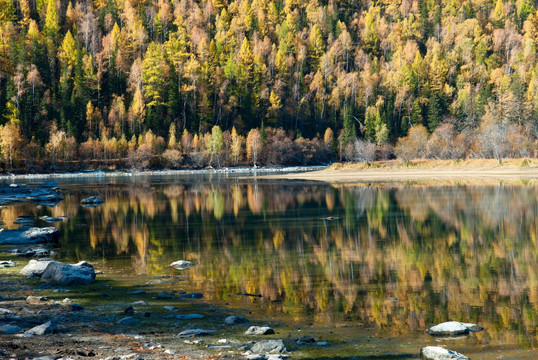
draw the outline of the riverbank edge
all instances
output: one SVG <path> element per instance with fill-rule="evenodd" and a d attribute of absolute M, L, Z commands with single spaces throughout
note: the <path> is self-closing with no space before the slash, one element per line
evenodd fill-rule
<path fill-rule="evenodd" d="M 306 172 L 282 174 L 269 174 L 261 177 L 267 179 L 277 179 L 317 181 L 336 184 L 380 182 L 410 182 L 414 183 L 441 182 L 484 182 L 496 180 L 505 181 L 516 181 L 520 180 L 529 181 L 538 180 L 538 159 L 507 159 L 501 162 L 494 159 L 442 160 L 413 160 L 409 162 L 402 162 L 398 160 L 382 161 L 367 163 L 336 163 L 324 168 Z"/>
<path fill-rule="evenodd" d="M 134 176 L 141 177 L 145 176 L 196 175 L 208 175 L 215 174 L 247 176 L 253 176 L 273 174 L 293 173 L 297 173 L 313 171 L 317 171 L 327 168 L 329 165 L 319 165 L 315 166 L 272 167 L 233 167 L 196 169 L 160 170 L 142 171 L 130 170 L 109 171 L 96 171 L 80 172 L 21 174 L 0 174 L 0 180 L 35 179 L 67 178 L 92 177 L 129 177 Z"/>

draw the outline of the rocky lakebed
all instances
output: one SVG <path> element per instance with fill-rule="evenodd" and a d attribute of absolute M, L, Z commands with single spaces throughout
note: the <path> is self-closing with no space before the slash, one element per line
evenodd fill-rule
<path fill-rule="evenodd" d="M 170 264 L 171 274 L 149 277 L 125 276 L 121 279 L 108 273 L 104 264 L 94 264 L 83 260 L 72 265 L 55 260 L 55 245 L 61 237 L 60 231 L 54 226 L 35 227 L 36 224 L 52 224 L 63 219 L 49 218 L 35 219 L 29 217 L 17 219 L 22 227 L 7 230 L 0 227 L 0 244 L 2 251 L 0 258 L 0 358 L 13 359 L 174 359 L 264 359 L 268 360 L 289 359 L 376 359 L 381 357 L 353 356 L 353 347 L 341 347 L 345 343 L 337 334 L 285 325 L 277 319 L 263 319 L 245 309 L 231 308 L 205 301 L 203 288 L 196 292 L 182 291 L 180 286 L 174 291 L 167 284 L 180 284 L 188 278 L 189 269 L 197 264 L 184 260 L 179 260 Z M 0 186 L 0 203 L 4 206 L 21 202 L 31 202 L 39 206 L 52 206 L 63 198 L 56 182 L 49 182 L 36 186 Z M 441 346 L 425 346 L 402 354 L 396 347 L 390 359 L 420 358 L 437 360 L 470 358 Z M 464 336 L 484 330 L 479 325 L 452 321 L 430 327 L 426 332 L 432 337 L 448 338 Z M 98 207 L 105 201 L 95 196 L 82 200 L 82 206 Z M 255 298 L 257 294 L 238 294 Z"/>

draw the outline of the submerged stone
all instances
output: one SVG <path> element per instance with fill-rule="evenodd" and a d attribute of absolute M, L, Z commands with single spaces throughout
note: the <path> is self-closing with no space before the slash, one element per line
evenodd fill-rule
<path fill-rule="evenodd" d="M 21 227 L 21 228 L 10 230 L 5 230 L 0 233 L 0 245 L 9 245 L 28 244 L 47 243 L 58 242 L 60 235 L 60 231 L 53 227 L 38 228 L 36 227 Z"/>
<path fill-rule="evenodd" d="M 176 315 L 176 318 L 182 320 L 188 320 L 201 319 L 205 318 L 205 316 L 200 314 L 186 314 L 184 315 Z"/>

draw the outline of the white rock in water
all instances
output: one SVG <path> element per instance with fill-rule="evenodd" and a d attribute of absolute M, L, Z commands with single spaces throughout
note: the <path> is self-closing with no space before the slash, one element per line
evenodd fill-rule
<path fill-rule="evenodd" d="M 471 332 L 475 332 L 483 330 L 483 328 L 475 324 L 467 323 L 463 323 L 455 321 L 448 321 L 450 322 L 445 322 L 432 327 L 425 332 L 428 334 L 434 336 L 453 336 L 469 334 Z"/>
<path fill-rule="evenodd" d="M 180 261 L 176 261 L 170 264 L 171 267 L 173 267 L 178 270 L 183 270 L 193 266 L 194 265 L 192 262 L 183 260 L 178 260 Z"/>
<path fill-rule="evenodd" d="M 471 359 L 464 355 L 451 350 L 436 346 L 427 346 L 429 347 L 422 348 L 420 352 L 421 358 L 428 360 L 469 360 Z"/>
<path fill-rule="evenodd" d="M 245 333 L 247 335 L 266 335 L 275 334 L 274 330 L 271 328 L 267 326 L 260 326 L 262 327 L 256 326 L 250 326 Z"/>

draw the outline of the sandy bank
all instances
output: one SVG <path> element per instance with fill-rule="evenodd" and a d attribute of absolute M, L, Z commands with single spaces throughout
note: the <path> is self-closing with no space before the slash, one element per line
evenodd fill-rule
<path fill-rule="evenodd" d="M 512 159 L 506 160 L 501 163 L 493 159 L 473 159 L 461 161 L 439 160 L 416 160 L 406 164 L 396 160 L 380 162 L 376 162 L 369 164 L 335 164 L 325 169 L 300 173 L 266 175 L 262 178 L 275 179 L 290 179 L 320 181 L 332 183 L 397 182 L 472 182 L 476 181 L 483 182 L 498 180 L 505 181 L 515 181 L 522 180 L 527 181 L 538 180 L 538 159 Z"/>

